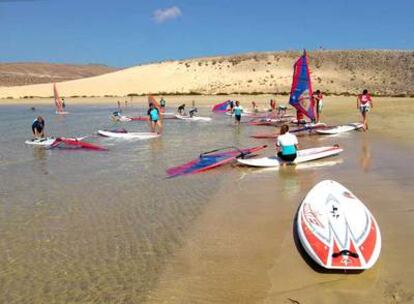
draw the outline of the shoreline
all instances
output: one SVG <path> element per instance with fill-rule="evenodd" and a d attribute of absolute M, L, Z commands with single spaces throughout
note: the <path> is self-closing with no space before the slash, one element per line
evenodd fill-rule
<path fill-rule="evenodd" d="M 196 92 L 184 93 L 167 93 L 159 92 L 154 94 L 139 94 L 117 95 L 93 95 L 89 96 L 85 95 L 81 96 L 73 95 L 75 96 L 61 96 L 59 97 L 70 99 L 77 99 L 104 98 L 111 98 L 128 99 L 133 98 L 146 97 L 150 96 L 159 97 L 164 96 L 164 97 L 187 96 L 214 96 L 218 97 L 223 96 L 224 99 L 227 96 L 263 96 L 261 95 L 270 96 L 289 96 L 291 92 L 277 92 L 273 93 L 269 92 L 253 92 L 249 93 L 239 92 L 223 93 L 209 94 L 205 94 Z M 11 97 L 0 97 L 0 104 L 5 101 L 34 100 L 32 99 L 46 100 L 55 98 L 52 96 L 44 97 L 40 96 L 29 96 L 31 95 L 17 98 Z M 371 96 L 377 98 L 414 98 L 414 94 L 388 94 L 390 95 L 370 93 Z M 344 92 L 340 93 L 324 93 L 323 95 L 326 97 L 356 97 L 359 95 L 354 93 L 348 92 Z"/>
<path fill-rule="evenodd" d="M 235 100 L 239 100 L 244 108 L 250 108 L 251 102 L 254 101 L 258 104 L 259 108 L 263 108 L 267 109 L 269 104 L 270 99 L 275 99 L 278 104 L 288 104 L 289 97 L 284 94 L 260 94 L 256 95 L 237 94 L 233 95 L 153 95 L 158 101 L 162 96 L 167 102 L 167 106 L 177 106 L 182 103 L 186 103 L 190 107 L 193 100 L 197 106 L 211 106 L 229 99 Z M 105 105 L 116 104 L 119 99 L 123 108 L 126 100 L 129 106 L 140 105 L 147 105 L 148 99 L 148 95 L 143 96 L 111 97 L 78 97 L 76 98 L 64 97 L 67 106 L 76 105 Z M 52 96 L 51 98 L 34 98 L 12 99 L 0 99 L 0 105 L 14 105 L 18 106 L 49 105 L 54 108 L 54 100 Z M 378 102 L 399 101 L 414 102 L 414 97 L 396 97 L 374 96 L 374 103 Z M 325 95 L 326 106 L 331 102 L 337 102 L 343 100 L 347 102 L 356 101 L 356 96 L 347 96 Z"/>

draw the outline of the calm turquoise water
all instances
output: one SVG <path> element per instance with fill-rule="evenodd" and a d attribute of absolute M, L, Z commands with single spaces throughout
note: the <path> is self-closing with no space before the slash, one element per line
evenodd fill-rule
<path fill-rule="evenodd" d="M 142 303 L 146 301 L 185 303 L 236 303 L 247 285 L 254 289 L 241 302 L 250 303 L 263 299 L 276 277 L 266 273 L 267 289 L 251 274 L 261 275 L 264 268 L 269 274 L 275 265 L 301 265 L 295 273 L 298 278 L 311 271 L 297 254 L 290 231 L 296 208 L 307 191 L 318 181 L 328 178 L 341 182 L 363 200 L 375 215 L 383 232 L 384 244 L 383 253 L 376 269 L 351 280 L 350 284 L 366 283 L 368 292 L 352 294 L 356 298 L 374 294 L 381 288 L 397 284 L 407 294 L 406 285 L 412 283 L 412 268 L 407 270 L 403 263 L 411 264 L 414 249 L 404 241 L 413 237 L 412 187 L 413 183 L 413 157 L 410 149 L 397 143 L 373 127 L 369 133 L 354 132 L 338 137 L 305 136 L 299 139 L 303 147 L 339 144 L 346 150 L 341 156 L 300 168 L 275 171 L 260 171 L 228 166 L 207 173 L 165 180 L 166 169 L 197 157 L 199 153 L 220 147 L 234 145 L 242 147 L 274 142 L 250 139 L 249 135 L 273 130 L 266 127 L 234 127 L 231 118 L 211 114 L 207 108 L 201 108 L 200 115 L 213 116 L 212 123 L 166 120 L 162 138 L 143 141 L 128 141 L 99 138 L 94 135 L 98 129 L 120 127 L 133 131 L 148 131 L 147 122 L 112 123 L 109 117 L 114 108 L 107 106 L 72 106 L 69 115 L 57 118 L 52 108 L 39 105 L 34 113 L 26 106 L 0 106 L 0 200 L 0 303 Z M 108 147 L 108 152 L 45 150 L 25 145 L 24 141 L 31 137 L 30 124 L 37 115 L 45 116 L 47 134 L 54 136 L 92 136 L 87 140 Z M 249 255 L 249 249 L 237 254 L 232 250 L 253 239 L 252 251 L 275 242 L 273 238 L 248 236 L 260 227 L 261 219 L 255 212 L 261 208 L 269 211 L 268 216 L 274 219 L 273 232 L 265 235 L 284 236 L 288 246 L 263 253 L 263 262 L 250 269 L 243 254 Z M 176 266 L 177 259 L 195 259 L 187 253 L 201 248 L 218 253 L 212 257 L 211 273 L 200 274 L 203 279 L 187 279 L 189 273 L 197 273 L 204 260 L 200 254 L 187 273 Z M 220 242 L 212 242 L 209 237 L 224 234 L 234 235 L 231 247 L 220 237 Z M 330 123 L 347 120 L 344 115 L 332 115 Z M 228 270 L 220 280 L 212 274 L 217 269 Z M 240 236 L 239 220 L 249 228 Z M 137 114 L 145 109 L 129 109 L 125 114 Z M 319 280 L 318 275 L 311 272 L 309 280 Z M 235 273 L 246 282 L 233 281 Z M 222 210 L 227 212 L 225 216 L 212 216 Z M 232 265 L 223 255 L 234 256 Z M 339 293 L 348 289 L 347 285 L 338 287 Z M 295 289 L 287 283 L 279 288 Z M 367 277 L 374 276 L 372 284 L 367 283 Z M 189 287 L 179 289 L 176 284 Z M 273 154 L 269 148 L 264 154 Z M 334 292 L 331 299 L 338 299 Z"/>

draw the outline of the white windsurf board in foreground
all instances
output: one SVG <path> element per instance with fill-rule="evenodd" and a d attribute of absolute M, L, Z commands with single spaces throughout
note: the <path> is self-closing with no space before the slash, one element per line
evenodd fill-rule
<path fill-rule="evenodd" d="M 368 209 L 358 198 L 342 185 L 332 180 L 325 180 L 314 186 L 305 197 L 298 211 L 296 225 L 298 237 L 307 254 L 319 265 L 327 269 L 362 270 L 371 268 L 378 259 L 381 248 L 381 234 L 377 223 L 374 217 Z"/>

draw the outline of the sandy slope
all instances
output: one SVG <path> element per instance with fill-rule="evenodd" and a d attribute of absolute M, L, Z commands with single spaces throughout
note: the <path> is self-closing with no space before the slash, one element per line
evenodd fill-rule
<path fill-rule="evenodd" d="M 124 96 L 130 94 L 182 94 L 197 93 L 201 94 L 268 93 L 284 93 L 290 90 L 293 65 L 300 52 L 270 52 L 268 53 L 252 53 L 234 56 L 200 58 L 178 61 L 171 61 L 144 65 L 89 78 L 64 82 L 59 84 L 60 93 L 64 96 L 100 96 L 111 95 Z M 376 94 L 389 95 L 414 95 L 414 52 L 406 51 L 317 51 L 309 53 L 314 89 L 319 88 L 328 93 L 341 94 L 348 93 L 355 94 L 365 87 Z M 47 97 L 52 95 L 52 86 L 47 84 L 18 87 L 0 88 L 0 98 L 32 96 Z"/>
<path fill-rule="evenodd" d="M 24 63 L 0 63 L 0 87 L 5 86 L 17 86 L 42 83 L 58 82 L 95 76 L 115 71 L 117 69 L 103 65 L 91 64 L 80 65 L 66 64 L 60 64 L 29 62 Z"/>

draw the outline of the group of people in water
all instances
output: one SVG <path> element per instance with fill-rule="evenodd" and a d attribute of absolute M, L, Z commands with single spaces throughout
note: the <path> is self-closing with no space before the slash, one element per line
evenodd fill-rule
<path fill-rule="evenodd" d="M 363 120 L 364 130 L 368 130 L 367 113 L 373 108 L 373 104 L 372 99 L 367 89 L 364 89 L 362 93 L 357 96 L 357 108 L 360 112 L 362 116 Z M 321 115 L 324 105 L 324 97 L 321 91 L 318 88 L 313 94 L 315 106 L 314 113 L 315 111 L 315 118 L 314 123 L 319 123 L 321 119 Z M 239 101 L 230 101 L 229 107 L 229 111 L 235 116 L 235 122 L 237 125 L 240 124 L 241 117 L 241 113 L 244 111 Z M 285 115 L 287 110 L 287 106 L 283 104 L 278 105 L 274 99 L 271 99 L 269 111 L 276 114 L 275 115 L 276 118 L 280 118 Z M 296 114 L 298 124 L 305 123 L 304 116 L 301 111 L 297 111 Z M 258 113 L 259 109 L 255 101 L 252 101 L 252 113 Z"/>
<path fill-rule="evenodd" d="M 298 147 L 298 141 L 296 136 L 289 132 L 289 126 L 285 124 L 281 126 L 279 135 L 276 142 L 277 155 L 283 160 L 290 162 L 294 161 L 297 155 Z M 162 116 L 165 110 L 166 102 L 162 97 L 158 108 L 153 102 L 149 102 L 149 107 L 147 113 L 149 120 L 152 133 L 153 132 L 162 133 Z M 365 88 L 362 93 L 357 96 L 357 108 L 361 113 L 363 120 L 363 126 L 364 130 L 368 130 L 367 114 L 373 107 L 372 97 Z M 32 132 L 35 138 L 43 138 L 45 135 L 45 121 L 42 116 L 38 116 L 32 123 Z M 230 101 L 229 106 L 230 112 L 234 115 L 236 124 L 239 125 L 241 121 L 241 117 L 244 110 L 239 101 Z M 316 118 L 314 122 L 319 122 L 323 106 L 323 96 L 321 90 L 316 90 L 314 94 L 315 102 L 315 110 Z M 276 101 L 273 99 L 270 100 L 270 111 L 275 112 L 278 117 L 285 115 L 287 108 L 285 105 L 281 104 L 277 107 Z M 185 104 L 181 104 L 176 111 L 181 115 L 186 115 L 185 110 Z M 297 119 L 299 125 L 303 119 L 303 114 L 297 111 Z M 189 111 L 189 116 L 192 117 L 197 112 L 197 108 L 193 107 L 193 109 Z M 253 112 L 257 113 L 258 109 L 256 104 L 253 100 L 252 105 Z"/>

